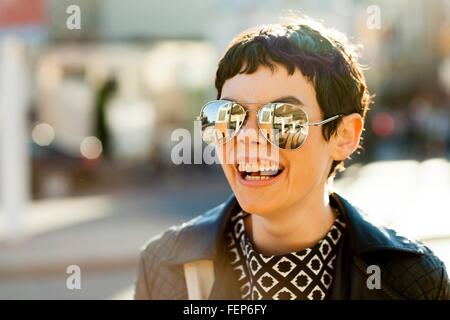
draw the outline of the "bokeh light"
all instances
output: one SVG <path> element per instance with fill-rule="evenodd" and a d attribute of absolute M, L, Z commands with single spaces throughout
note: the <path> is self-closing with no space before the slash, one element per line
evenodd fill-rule
<path fill-rule="evenodd" d="M 46 123 L 39 123 L 33 128 L 32 133 L 32 140 L 37 144 L 41 146 L 47 146 L 51 144 L 55 138 L 55 132 L 52 126 Z"/>
<path fill-rule="evenodd" d="M 97 137 L 91 136 L 92 137 L 87 137 L 83 139 L 80 145 L 80 151 L 83 157 L 87 158 L 88 159 L 97 159 L 101 154 L 103 150 L 102 143 Z"/>

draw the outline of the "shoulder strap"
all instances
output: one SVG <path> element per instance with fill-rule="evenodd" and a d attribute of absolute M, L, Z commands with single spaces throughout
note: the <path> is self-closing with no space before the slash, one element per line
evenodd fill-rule
<path fill-rule="evenodd" d="M 199 260 L 191 262 L 184 264 L 184 271 L 186 282 L 189 300 L 207 300 L 211 292 L 215 277 L 214 276 L 214 264 L 212 260 Z"/>

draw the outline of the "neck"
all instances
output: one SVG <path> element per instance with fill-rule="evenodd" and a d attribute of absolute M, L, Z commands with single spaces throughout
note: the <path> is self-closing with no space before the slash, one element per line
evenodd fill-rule
<path fill-rule="evenodd" d="M 311 192 L 299 202 L 291 206 L 263 216 L 251 214 L 245 222 L 247 232 L 253 243 L 258 251 L 266 255 L 277 255 L 286 253 L 299 251 L 312 246 L 324 237 L 334 223 L 335 216 L 334 212 L 329 204 L 328 191 L 325 185 L 321 188 Z"/>

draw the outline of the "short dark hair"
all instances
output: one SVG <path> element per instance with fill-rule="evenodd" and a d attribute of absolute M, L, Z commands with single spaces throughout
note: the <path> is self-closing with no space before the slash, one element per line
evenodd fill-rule
<path fill-rule="evenodd" d="M 314 86 L 318 103 L 325 118 L 340 114 L 359 113 L 364 119 L 372 101 L 362 70 L 362 66 L 358 63 L 357 47 L 349 42 L 346 36 L 333 29 L 327 29 L 315 21 L 310 19 L 298 22 L 257 26 L 245 31 L 232 40 L 220 61 L 217 69 L 215 83 L 218 99 L 220 99 L 224 82 L 238 74 L 252 74 L 261 66 L 267 67 L 274 71 L 277 64 L 283 65 L 291 76 L 297 68 Z M 322 133 L 327 142 L 335 132 L 341 119 L 323 125 Z M 336 172 L 345 170 L 343 161 L 333 161 L 329 176 L 334 176 Z"/>

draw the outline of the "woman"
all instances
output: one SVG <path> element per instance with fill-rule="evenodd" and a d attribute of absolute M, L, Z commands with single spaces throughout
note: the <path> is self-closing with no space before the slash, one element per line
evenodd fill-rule
<path fill-rule="evenodd" d="M 217 100 L 205 104 L 199 117 L 205 142 L 215 145 L 224 172 L 234 194 L 226 202 L 183 225 L 171 228 L 149 242 L 142 251 L 135 295 L 139 299 L 303 299 L 310 300 L 333 299 L 449 299 L 449 283 L 444 264 L 424 245 L 399 235 L 394 231 L 372 221 L 347 201 L 329 189 L 329 183 L 337 171 L 343 169 L 343 162 L 358 148 L 366 114 L 371 103 L 371 98 L 352 46 L 343 35 L 309 22 L 256 27 L 241 34 L 234 39 L 219 63 L 216 76 Z"/>

